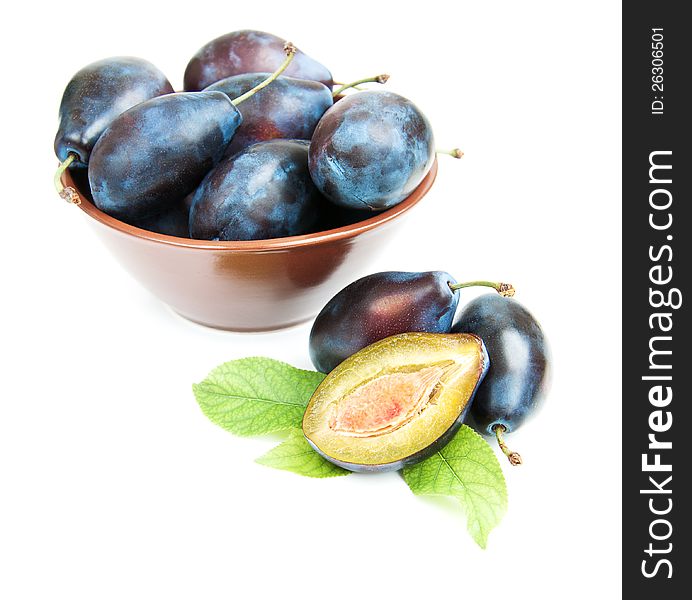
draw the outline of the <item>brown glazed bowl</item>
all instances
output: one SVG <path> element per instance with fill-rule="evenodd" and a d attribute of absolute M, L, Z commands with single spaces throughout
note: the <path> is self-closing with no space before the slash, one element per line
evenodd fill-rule
<path fill-rule="evenodd" d="M 79 205 L 103 242 L 129 273 L 154 295 L 180 315 L 192 321 L 215 328 L 238 331 L 267 331 L 295 325 L 311 319 L 336 292 L 365 273 L 371 259 L 395 233 L 403 215 L 419 202 L 431 188 L 437 173 L 436 160 L 428 174 L 410 196 L 398 205 L 363 221 L 339 228 L 300 236 L 252 241 L 201 241 L 162 235 L 128 225 L 100 211 L 81 191 L 68 171 L 63 176 L 63 185 L 76 188 L 82 201 Z"/>

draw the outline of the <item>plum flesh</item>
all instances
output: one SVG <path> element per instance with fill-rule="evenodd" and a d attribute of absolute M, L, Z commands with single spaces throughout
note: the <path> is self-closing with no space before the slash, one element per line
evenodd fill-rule
<path fill-rule="evenodd" d="M 313 448 L 327 460 L 349 470 L 360 472 L 376 472 L 397 470 L 426 458 L 445 445 L 460 427 L 477 388 L 487 369 L 489 361 L 483 342 L 476 336 L 467 334 L 406 333 L 388 337 L 360 351 L 345 361 L 330 373 L 315 391 L 307 407 L 303 420 L 303 432 Z"/>

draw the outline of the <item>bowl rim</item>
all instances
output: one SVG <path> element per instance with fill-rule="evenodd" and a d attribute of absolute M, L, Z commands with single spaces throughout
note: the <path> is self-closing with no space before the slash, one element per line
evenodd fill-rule
<path fill-rule="evenodd" d="M 309 246 L 352 238 L 363 233 L 377 228 L 397 218 L 411 209 L 427 194 L 436 179 L 438 167 L 436 156 L 430 168 L 422 180 L 409 196 L 394 207 L 378 213 L 368 219 L 346 226 L 303 235 L 261 240 L 235 241 L 221 241 L 197 240 L 156 233 L 127 224 L 101 211 L 81 193 L 68 169 L 62 176 L 62 184 L 76 189 L 80 199 L 79 208 L 89 217 L 112 229 L 129 236 L 165 245 L 189 248 L 234 251 L 250 251 L 254 252 L 282 250 L 297 247 Z"/>

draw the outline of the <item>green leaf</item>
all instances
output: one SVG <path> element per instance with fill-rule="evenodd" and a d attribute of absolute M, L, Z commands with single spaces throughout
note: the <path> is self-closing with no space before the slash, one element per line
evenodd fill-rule
<path fill-rule="evenodd" d="M 402 473 L 404 479 L 414 494 L 421 495 L 449 496 L 457 499 L 461 504 L 466 514 L 468 531 L 479 546 L 486 548 L 488 534 L 501 520 L 507 509 L 507 493 L 505 481 L 500 465 L 493 450 L 483 438 L 471 429 L 464 425 L 448 445 L 434 455 L 422 462 L 404 469 Z"/>
<path fill-rule="evenodd" d="M 237 359 L 216 367 L 201 383 L 193 385 L 193 392 L 202 411 L 210 420 L 236 435 L 247 436 L 260 435 L 300 427 L 305 408 L 314 391 L 324 378 L 325 374 L 298 369 L 282 362 L 262 357 Z"/>
<path fill-rule="evenodd" d="M 320 456 L 310 445 L 305 438 L 301 429 L 295 429 L 290 432 L 288 437 L 285 441 L 257 459 L 257 463 L 274 468 L 289 471 L 301 475 L 310 477 L 321 478 L 348 475 L 350 472 L 329 462 Z"/>

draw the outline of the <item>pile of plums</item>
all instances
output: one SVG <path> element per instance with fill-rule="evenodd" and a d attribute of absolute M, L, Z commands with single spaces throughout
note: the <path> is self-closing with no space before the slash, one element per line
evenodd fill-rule
<path fill-rule="evenodd" d="M 513 296 L 515 291 L 511 285 L 484 281 L 457 283 L 448 272 L 380 272 L 361 278 L 337 293 L 319 313 L 312 327 L 309 344 L 311 360 L 319 371 L 330 374 L 310 402 L 302 425 L 307 438 L 318 452 L 337 465 L 356 471 L 392 470 L 422 459 L 446 443 L 466 418 L 482 434 L 496 436 L 501 448 L 513 466 L 522 462 L 519 454 L 508 449 L 503 436 L 517 429 L 540 406 L 547 387 L 549 356 L 547 341 L 538 321 Z M 461 289 L 473 286 L 493 287 L 498 294 L 481 295 L 457 311 Z"/>
<path fill-rule="evenodd" d="M 346 85 L 336 89 L 330 70 L 282 39 L 268 33 L 246 30 L 227 34 L 204 45 L 190 61 L 184 74 L 184 92 L 175 92 L 166 77 L 148 61 L 120 56 L 92 63 L 75 74 L 66 87 L 60 107 L 60 122 L 54 145 L 62 170 L 69 168 L 99 209 L 126 223 L 160 233 L 203 240 L 253 240 L 299 235 L 352 223 L 393 206 L 405 199 L 423 179 L 434 161 L 433 135 L 427 117 L 408 99 L 387 91 L 360 91 L 341 97 Z M 60 194 L 69 199 L 74 190 L 63 190 L 58 182 Z M 386 82 L 386 76 L 380 76 L 362 81 Z"/>
<path fill-rule="evenodd" d="M 359 91 L 341 97 L 343 90 L 368 81 L 386 82 L 384 75 L 336 88 L 330 70 L 276 36 L 258 31 L 237 31 L 208 42 L 191 59 L 184 74 L 184 92 L 175 92 L 163 73 L 142 59 L 118 57 L 92 63 L 75 74 L 63 94 L 55 151 L 61 163 L 58 176 L 68 167 L 98 208 L 129 224 L 163 234 L 206 240 L 258 240 L 305 234 L 352 223 L 400 203 L 420 184 L 433 163 L 435 152 L 430 122 L 411 101 L 391 92 Z M 538 323 L 522 305 L 510 298 L 512 286 L 487 282 L 458 283 L 446 272 L 411 273 L 385 272 L 362 278 L 335 295 L 316 318 L 310 337 L 310 354 L 316 369 L 329 374 L 310 402 L 302 425 L 307 438 L 326 459 L 354 470 L 392 469 L 418 459 L 448 440 L 468 413 L 479 431 L 495 436 L 513 465 L 521 458 L 507 449 L 501 436 L 516 429 L 539 404 L 546 385 L 548 362 L 547 342 Z M 460 288 L 485 284 L 501 294 L 480 296 L 457 314 Z M 74 198 L 74 191 L 58 186 L 64 198 Z"/>

